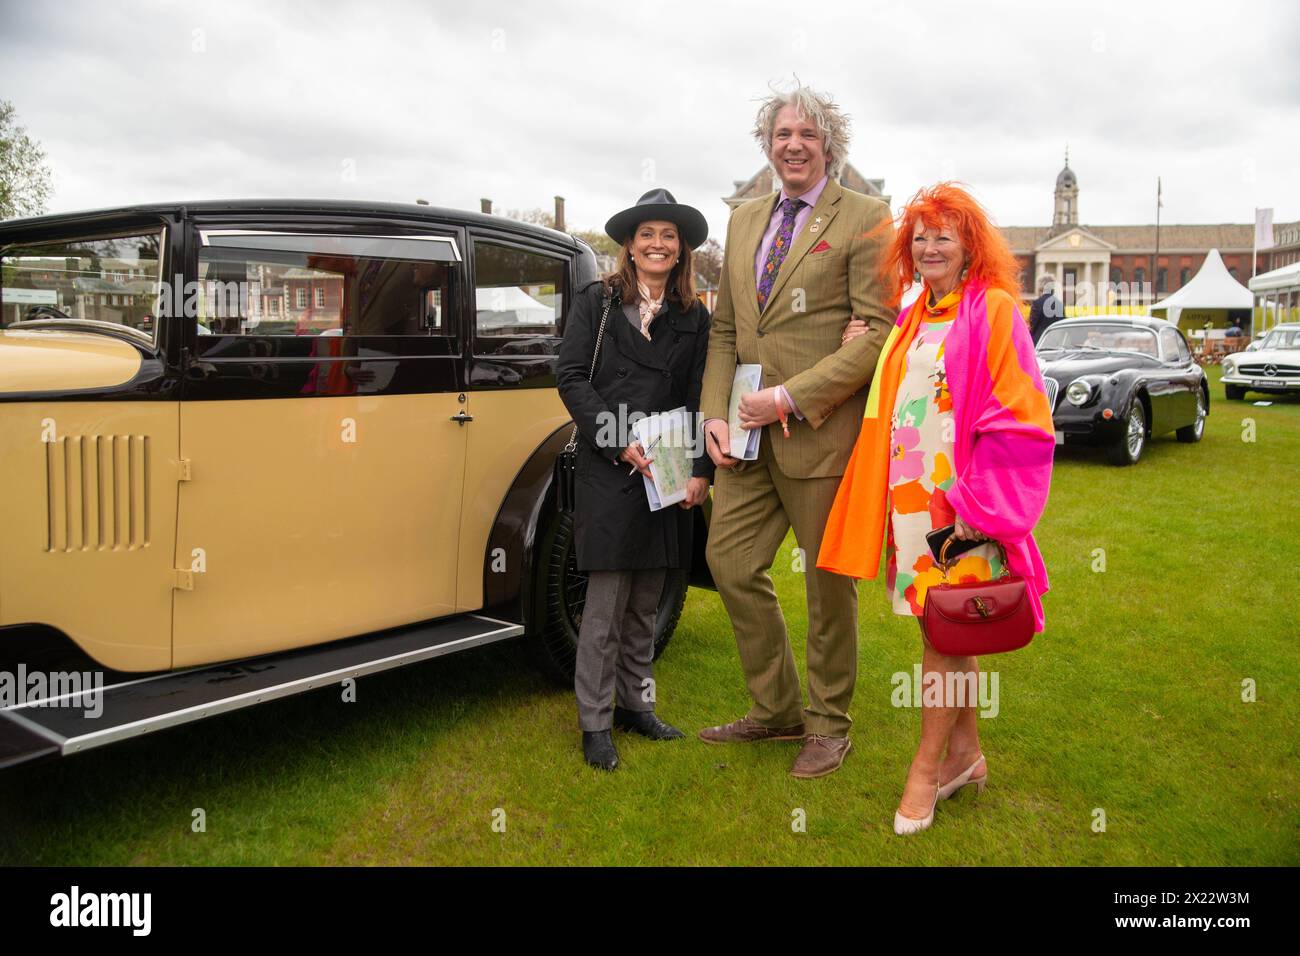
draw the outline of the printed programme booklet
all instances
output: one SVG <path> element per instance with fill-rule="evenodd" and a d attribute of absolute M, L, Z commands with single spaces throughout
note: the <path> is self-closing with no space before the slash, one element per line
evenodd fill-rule
<path fill-rule="evenodd" d="M 755 460 L 758 455 L 759 445 L 763 429 L 759 428 L 748 430 L 742 428 L 739 420 L 738 409 L 742 396 L 759 390 L 762 378 L 762 366 L 758 364 L 739 364 L 736 370 L 729 402 L 728 420 L 732 457 L 743 460 Z"/>
<path fill-rule="evenodd" d="M 692 417 L 683 406 L 666 412 L 658 413 L 638 420 L 633 426 L 633 437 L 640 442 L 647 456 L 651 458 L 650 469 L 653 479 L 643 476 L 650 509 L 656 511 L 684 500 L 687 492 L 687 484 L 692 476 L 691 435 Z"/>

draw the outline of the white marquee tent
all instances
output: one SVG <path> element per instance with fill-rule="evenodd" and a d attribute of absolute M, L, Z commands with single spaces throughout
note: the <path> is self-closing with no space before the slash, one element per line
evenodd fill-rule
<path fill-rule="evenodd" d="M 522 288 L 511 286 L 478 288 L 476 292 L 477 323 L 479 328 L 506 328 L 512 326 L 539 326 L 553 325 L 557 322 L 554 308 L 539 301 L 526 293 Z"/>
<path fill-rule="evenodd" d="M 1254 304 L 1254 297 L 1251 292 L 1228 272 L 1217 248 L 1209 251 L 1200 269 L 1182 288 L 1151 306 L 1151 311 L 1166 310 L 1170 321 L 1177 323 L 1182 310 L 1250 310 Z"/>

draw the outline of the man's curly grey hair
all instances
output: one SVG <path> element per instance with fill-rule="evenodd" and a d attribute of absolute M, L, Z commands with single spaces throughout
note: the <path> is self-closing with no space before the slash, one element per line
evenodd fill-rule
<path fill-rule="evenodd" d="M 846 162 L 851 135 L 851 120 L 830 97 L 800 84 L 788 93 L 777 91 L 763 101 L 758 111 L 753 133 L 770 162 L 776 117 L 779 111 L 787 105 L 794 105 L 799 116 L 812 122 L 821 134 L 830 179 L 838 180 Z"/>

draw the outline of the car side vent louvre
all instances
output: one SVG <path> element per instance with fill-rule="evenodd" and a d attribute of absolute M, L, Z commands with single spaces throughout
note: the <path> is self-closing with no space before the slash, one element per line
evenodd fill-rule
<path fill-rule="evenodd" d="M 138 435 L 87 435 L 61 437 L 47 443 L 47 551 L 136 550 L 151 544 L 149 437 Z"/>

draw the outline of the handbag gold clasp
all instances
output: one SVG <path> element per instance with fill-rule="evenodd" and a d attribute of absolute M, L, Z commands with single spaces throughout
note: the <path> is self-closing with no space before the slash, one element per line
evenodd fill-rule
<path fill-rule="evenodd" d="M 973 602 L 977 611 L 982 617 L 987 618 L 990 616 L 990 612 L 987 606 L 981 597 L 975 595 Z"/>

